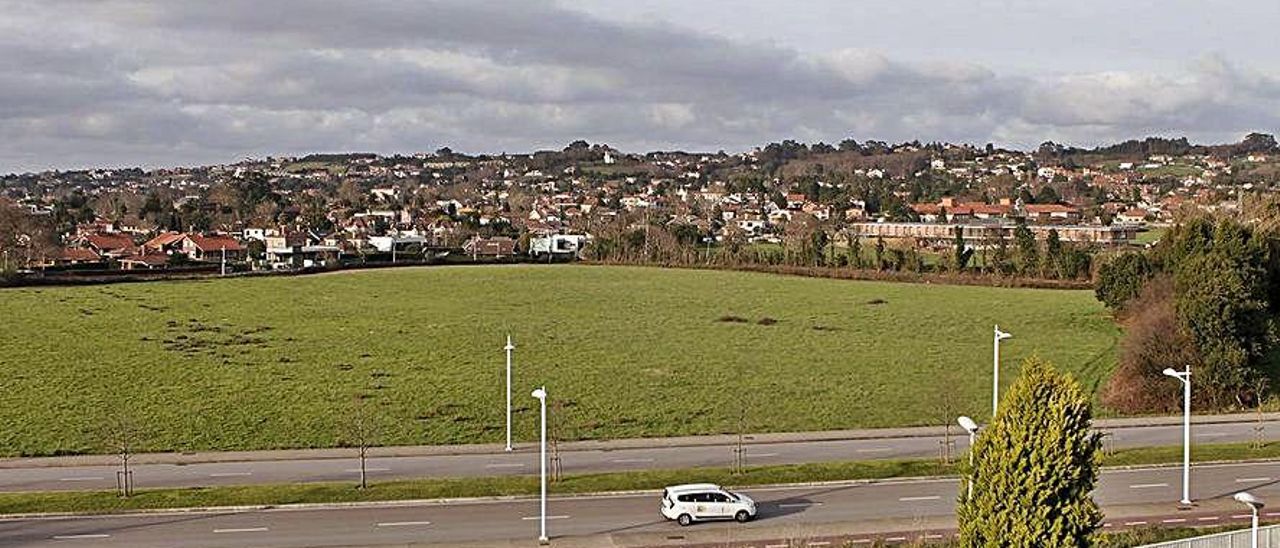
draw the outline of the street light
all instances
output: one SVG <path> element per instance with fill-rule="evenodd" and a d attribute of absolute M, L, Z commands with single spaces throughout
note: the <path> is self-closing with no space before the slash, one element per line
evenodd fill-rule
<path fill-rule="evenodd" d="M 546 514 L 547 492 L 546 467 L 546 400 L 547 394 L 544 386 L 536 389 L 531 393 L 532 397 L 537 398 L 540 402 L 541 423 L 540 428 L 541 435 L 540 454 L 540 529 L 539 544 L 548 544 L 549 540 L 546 533 Z"/>
<path fill-rule="evenodd" d="M 1262 500 L 1247 492 L 1240 492 L 1235 494 L 1233 498 L 1239 502 L 1248 505 L 1251 509 L 1252 516 L 1251 539 L 1251 548 L 1258 548 L 1259 511 L 1265 505 Z"/>
<path fill-rule="evenodd" d="M 993 378 L 992 417 L 994 418 L 996 414 L 998 406 L 999 380 L 999 361 L 1000 341 L 1012 337 L 1011 333 L 1002 332 L 996 324 L 994 331 L 993 347 L 994 351 L 993 356 Z"/>
<path fill-rule="evenodd" d="M 509 452 L 513 450 L 511 441 L 512 435 L 511 431 L 512 405 L 511 387 L 512 383 L 512 353 L 515 348 L 511 341 L 510 335 L 508 335 L 506 345 L 504 348 L 506 352 L 506 445 L 505 450 Z"/>
<path fill-rule="evenodd" d="M 1189 494 L 1190 433 L 1191 398 L 1190 366 L 1188 365 L 1185 371 L 1180 372 L 1170 368 L 1164 368 L 1163 374 L 1180 380 L 1183 384 L 1184 389 L 1183 394 L 1184 421 L 1183 466 L 1183 491 L 1181 503 L 1186 506 L 1192 504 Z"/>
<path fill-rule="evenodd" d="M 968 486 L 968 491 L 967 498 L 972 499 L 973 483 L 973 478 L 974 452 L 973 448 L 976 435 L 979 429 L 979 425 L 968 416 L 960 416 L 957 420 L 961 427 L 969 433 L 969 461 L 971 477 Z"/>

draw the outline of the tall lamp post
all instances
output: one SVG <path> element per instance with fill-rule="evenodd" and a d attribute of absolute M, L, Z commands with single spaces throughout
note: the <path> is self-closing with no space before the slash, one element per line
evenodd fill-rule
<path fill-rule="evenodd" d="M 540 429 L 541 434 L 540 453 L 540 528 L 539 544 L 545 544 L 549 542 L 546 532 L 546 514 L 547 492 L 546 465 L 546 400 L 547 394 L 544 386 L 534 390 L 531 395 L 540 401 L 541 424 Z"/>
<path fill-rule="evenodd" d="M 1251 538 L 1251 548 L 1258 548 L 1258 542 L 1259 512 L 1265 505 L 1262 500 L 1247 492 L 1240 492 L 1235 494 L 1233 498 L 1237 501 L 1250 507 L 1252 515 Z"/>
<path fill-rule="evenodd" d="M 973 490 L 973 480 L 974 450 L 973 448 L 976 435 L 979 429 L 979 425 L 968 416 L 959 416 L 958 422 L 962 428 L 968 432 L 969 436 L 969 463 L 971 472 L 971 476 L 968 485 L 968 489 L 967 498 L 971 499 Z"/>
<path fill-rule="evenodd" d="M 1183 384 L 1184 435 L 1183 446 L 1183 491 L 1181 503 L 1185 505 L 1192 505 L 1189 495 L 1189 478 L 1190 444 L 1191 389 L 1190 366 L 1188 365 L 1185 371 L 1180 372 L 1170 368 L 1164 368 L 1163 374 L 1180 380 Z"/>
<path fill-rule="evenodd" d="M 996 414 L 998 406 L 999 382 L 999 362 L 1000 342 L 1005 339 L 1013 337 L 1010 333 L 1002 332 L 999 328 L 997 324 L 994 329 L 993 348 L 993 384 L 992 407 L 992 417 L 994 418 Z"/>
<path fill-rule="evenodd" d="M 506 445 L 505 450 L 509 452 L 513 450 L 512 445 L 511 421 L 512 417 L 512 394 L 511 390 L 512 380 L 512 353 L 515 348 L 511 341 L 510 335 L 508 335 L 506 345 L 504 348 L 506 353 Z"/>

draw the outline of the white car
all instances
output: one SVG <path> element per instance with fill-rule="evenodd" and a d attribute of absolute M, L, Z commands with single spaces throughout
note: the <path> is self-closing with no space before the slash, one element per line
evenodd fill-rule
<path fill-rule="evenodd" d="M 715 484 L 689 484 L 667 487 L 663 492 L 660 512 L 667 519 L 676 521 L 683 526 L 687 526 L 697 521 L 734 519 L 739 522 L 745 522 L 755 518 L 757 514 L 757 507 L 755 501 L 745 495 L 728 491 Z"/>

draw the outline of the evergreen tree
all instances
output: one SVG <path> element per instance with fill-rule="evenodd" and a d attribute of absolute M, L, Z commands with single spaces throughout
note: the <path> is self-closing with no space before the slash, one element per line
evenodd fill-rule
<path fill-rule="evenodd" d="M 977 439 L 974 448 L 974 466 L 965 470 L 957 511 L 961 547 L 1089 547 L 1093 533 L 1101 526 L 1103 514 L 1091 497 L 1098 475 L 1101 435 L 1090 431 L 1091 413 L 1089 398 L 1074 380 L 1054 370 L 1050 364 L 1034 357 L 1023 362 L 1021 375 L 1005 395 L 997 415 Z M 973 486 L 972 497 L 966 491 L 971 481 Z"/>

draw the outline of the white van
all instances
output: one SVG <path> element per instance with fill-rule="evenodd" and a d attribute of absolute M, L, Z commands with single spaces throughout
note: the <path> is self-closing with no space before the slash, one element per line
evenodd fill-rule
<path fill-rule="evenodd" d="M 745 495 L 730 492 L 714 484 L 689 484 L 668 487 L 663 491 L 660 512 L 667 519 L 674 520 L 685 527 L 696 521 L 733 519 L 739 522 L 745 522 L 755 518 L 757 514 L 757 507 L 755 501 Z"/>

